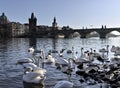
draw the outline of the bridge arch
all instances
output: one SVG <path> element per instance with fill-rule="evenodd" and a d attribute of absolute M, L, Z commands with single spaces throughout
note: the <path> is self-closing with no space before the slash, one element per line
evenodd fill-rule
<path fill-rule="evenodd" d="M 58 38 L 73 38 L 73 33 L 68 33 L 62 32 L 64 33 L 61 32 L 59 33 L 57 33 L 55 37 Z"/>
<path fill-rule="evenodd" d="M 65 34 L 63 33 L 58 33 L 58 35 L 57 33 L 55 37 L 58 38 L 65 38 Z"/>
<path fill-rule="evenodd" d="M 111 37 L 115 37 L 120 36 L 120 31 L 119 31 L 113 30 L 115 31 L 112 31 L 106 34 L 107 39 L 108 38 Z"/>
<path fill-rule="evenodd" d="M 75 32 L 71 35 L 73 35 L 73 37 L 81 37 L 80 33 L 79 32 Z"/>
<path fill-rule="evenodd" d="M 100 37 L 99 33 L 96 31 L 93 31 L 89 32 L 86 36 L 86 38 L 95 37 Z"/>

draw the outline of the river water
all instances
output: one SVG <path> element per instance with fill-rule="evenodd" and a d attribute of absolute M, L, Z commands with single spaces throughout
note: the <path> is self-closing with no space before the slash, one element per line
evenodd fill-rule
<path fill-rule="evenodd" d="M 68 49 L 72 49 L 73 46 L 74 48 L 74 50 L 80 52 L 81 47 L 82 47 L 86 50 L 90 50 L 90 48 L 96 49 L 96 50 L 100 49 L 104 47 L 106 47 L 106 45 L 109 45 L 111 49 L 112 45 L 119 46 L 120 46 L 120 37 L 116 37 L 114 38 L 103 39 L 95 38 L 91 38 L 83 39 L 79 38 L 65 39 L 59 39 L 43 38 L 39 38 L 32 40 L 31 40 L 28 38 L 20 38 L 4 39 L 0 39 L 0 88 L 24 88 L 23 85 L 22 76 L 23 78 L 23 68 L 19 65 L 16 64 L 17 60 L 25 58 L 30 57 L 29 53 L 28 52 L 28 48 L 33 45 L 37 49 L 42 49 L 45 51 L 43 52 L 48 52 L 50 50 L 54 50 L 54 49 L 59 51 L 60 50 L 64 48 Z M 67 80 L 67 76 L 58 70 L 55 69 L 55 67 L 50 65 L 51 66 L 45 66 L 47 70 L 47 76 L 44 84 L 45 88 L 53 88 L 53 87 L 57 81 L 62 80 Z M 80 82 L 78 81 L 79 79 L 79 77 L 77 77 L 73 74 L 72 78 L 71 78 L 73 82 L 76 87 L 76 88 L 80 88 L 78 87 L 81 86 Z M 81 88 L 96 88 L 99 86 L 84 86 Z M 109 57 L 111 57 L 114 55 L 111 53 L 109 53 Z"/>

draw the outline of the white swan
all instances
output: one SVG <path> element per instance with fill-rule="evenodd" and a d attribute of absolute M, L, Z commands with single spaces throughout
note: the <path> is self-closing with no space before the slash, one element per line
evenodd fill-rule
<path fill-rule="evenodd" d="M 60 58 L 56 59 L 56 64 L 58 64 L 64 66 L 68 66 L 69 64 L 68 60 L 67 60 L 63 58 Z"/>
<path fill-rule="evenodd" d="M 98 57 L 100 56 L 100 53 L 97 53 L 96 50 L 93 50 L 93 57 L 97 58 Z"/>
<path fill-rule="evenodd" d="M 37 67 L 38 66 L 33 63 L 25 63 L 22 65 L 25 69 L 28 68 L 32 68 L 33 69 Z"/>
<path fill-rule="evenodd" d="M 28 63 L 32 63 L 33 62 L 30 58 L 26 58 L 24 59 L 20 59 L 16 62 L 19 64 Z"/>
<path fill-rule="evenodd" d="M 45 76 L 40 74 L 37 72 L 30 72 L 26 74 L 23 76 L 23 81 L 29 83 L 42 83 L 45 78 Z"/>
<path fill-rule="evenodd" d="M 110 48 L 111 52 L 115 52 L 114 53 L 117 51 L 120 51 L 120 47 L 119 46 L 115 46 L 113 45 L 111 49 Z"/>
<path fill-rule="evenodd" d="M 76 64 L 88 62 L 93 60 L 93 53 L 92 53 L 88 51 L 85 51 L 85 53 L 83 48 L 81 48 L 81 53 L 80 57 L 76 58 L 73 59 L 74 63 Z"/>
<path fill-rule="evenodd" d="M 120 56 L 120 50 L 117 50 L 114 54 L 114 56 Z"/>
<path fill-rule="evenodd" d="M 55 63 L 55 58 L 52 57 L 52 55 L 48 55 L 46 61 L 45 59 L 44 63 L 51 64 L 51 63 Z"/>
<path fill-rule="evenodd" d="M 113 44 L 112 47 L 110 50 L 112 52 L 116 52 L 117 49 Z"/>
<path fill-rule="evenodd" d="M 119 56 L 120 54 L 120 47 L 119 46 L 115 46 L 113 45 L 111 49 L 111 52 L 115 53 L 114 54 L 114 56 Z"/>
<path fill-rule="evenodd" d="M 28 50 L 29 53 L 33 54 L 35 50 L 33 47 L 30 47 Z"/>
<path fill-rule="evenodd" d="M 59 59 L 61 60 L 61 64 L 63 64 L 63 61 L 66 65 L 67 63 L 67 66 L 62 67 L 61 71 L 64 73 L 66 73 L 68 76 L 68 81 L 64 80 L 58 82 L 54 87 L 55 88 L 73 88 L 73 83 L 71 82 L 70 81 L 71 74 L 72 70 L 71 66 L 70 59 L 67 60 L 63 59 Z"/>
<path fill-rule="evenodd" d="M 38 67 L 35 68 L 31 71 L 30 71 L 23 75 L 23 81 L 27 83 L 34 83 L 39 84 L 37 83 L 42 83 L 46 77 L 45 78 L 46 70 Z"/>
<path fill-rule="evenodd" d="M 72 47 L 72 50 L 67 50 L 68 55 L 69 54 L 74 53 L 74 47 Z"/>
<path fill-rule="evenodd" d="M 42 75 L 45 75 L 46 74 L 46 70 L 39 67 L 37 67 L 33 69 L 33 72 L 36 72 Z"/>
<path fill-rule="evenodd" d="M 73 88 L 73 83 L 65 80 L 61 81 L 60 81 L 53 87 L 56 88 Z"/>
<path fill-rule="evenodd" d="M 106 48 L 99 49 L 99 52 L 105 53 L 106 51 L 108 54 L 109 50 L 109 45 L 107 45 Z"/>
<path fill-rule="evenodd" d="M 84 59 L 86 59 L 88 55 L 88 52 L 90 51 L 84 51 L 84 48 L 81 48 L 81 53 L 79 59 L 78 57 L 79 60 Z"/>

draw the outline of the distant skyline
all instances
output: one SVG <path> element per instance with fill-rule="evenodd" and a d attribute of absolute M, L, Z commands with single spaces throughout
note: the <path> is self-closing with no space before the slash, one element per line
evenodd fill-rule
<path fill-rule="evenodd" d="M 28 23 L 28 18 L 30 18 L 32 12 L 34 12 L 35 15 L 38 20 L 37 21 L 37 25 L 46 25 L 51 26 L 53 21 L 53 19 L 55 16 L 58 24 L 58 26 L 65 26 L 69 25 L 72 28 L 82 28 L 83 26 L 89 28 L 99 27 L 99 29 L 102 25 L 106 25 L 108 27 L 120 27 L 120 0 L 1 0 L 0 3 L 0 13 L 1 15 L 4 11 L 5 14 L 8 18 L 11 21 L 23 23 Z"/>

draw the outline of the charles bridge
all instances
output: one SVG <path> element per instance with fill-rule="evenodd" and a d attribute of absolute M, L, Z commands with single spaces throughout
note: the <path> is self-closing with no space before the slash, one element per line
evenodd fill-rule
<path fill-rule="evenodd" d="M 79 34 L 81 38 L 86 38 L 87 36 L 88 35 L 93 32 L 94 32 L 98 33 L 100 38 L 106 38 L 106 35 L 111 32 L 113 31 L 117 31 L 120 32 L 120 28 L 106 28 L 106 24 L 104 27 L 103 24 L 101 28 L 96 28 L 86 29 L 88 28 L 84 29 L 85 28 L 79 29 L 73 29 L 68 27 L 70 26 L 65 27 L 61 27 L 63 28 L 59 30 L 57 24 L 55 16 L 52 24 L 52 26 L 48 31 L 47 29 L 43 29 L 43 30 L 36 25 L 37 21 L 37 19 L 34 15 L 34 13 L 32 13 L 31 16 L 31 18 L 29 18 L 29 33 L 30 37 L 46 37 L 55 38 L 61 36 L 61 35 L 65 37 L 63 38 L 66 38 L 73 37 L 74 33 L 78 33 Z"/>
<path fill-rule="evenodd" d="M 79 33 L 81 39 L 82 38 L 86 38 L 87 36 L 88 35 L 93 32 L 94 32 L 98 33 L 100 38 L 106 38 L 106 35 L 111 32 L 113 31 L 117 31 L 120 32 L 120 28 L 93 28 L 89 29 L 68 29 L 56 30 L 58 29 L 54 30 L 46 30 L 42 31 L 44 30 L 40 31 L 38 32 L 40 33 L 35 33 L 35 37 L 50 37 L 54 38 L 60 35 L 63 35 L 65 39 L 66 38 L 69 38 L 71 35 L 73 38 L 74 33 Z M 34 35 L 33 33 L 32 36 Z"/>

